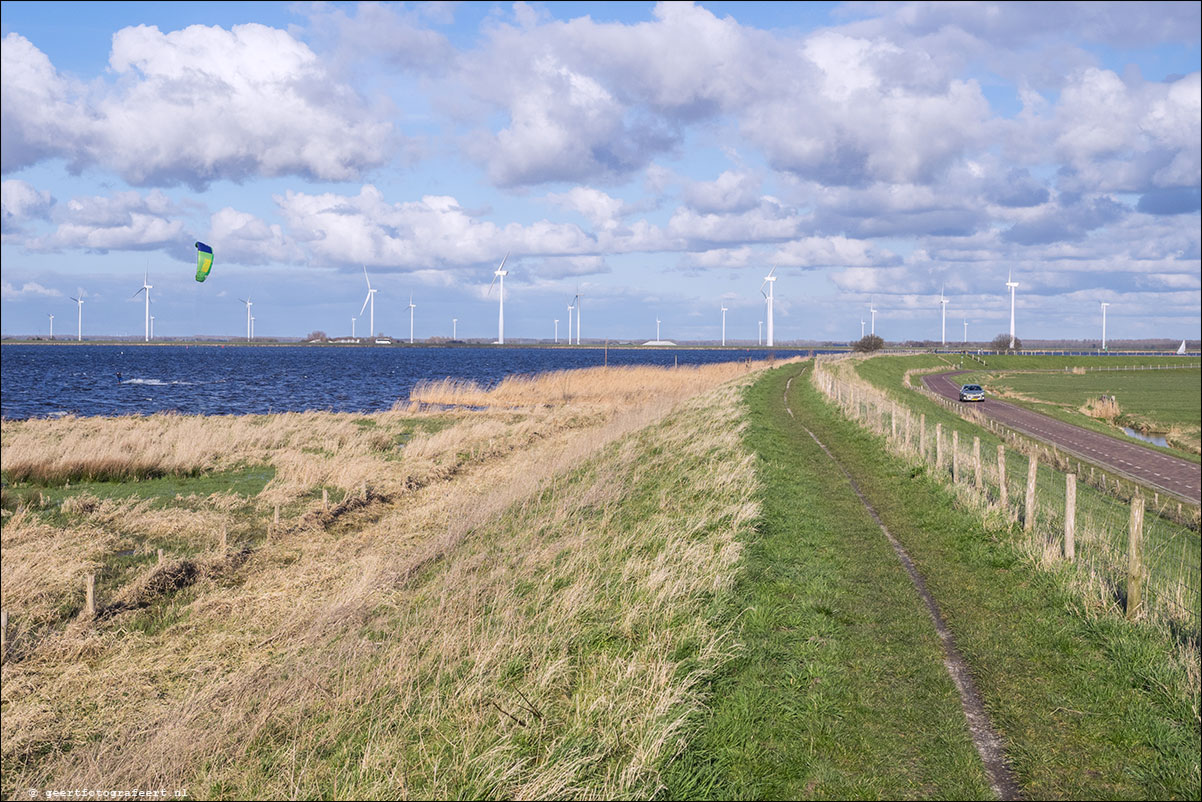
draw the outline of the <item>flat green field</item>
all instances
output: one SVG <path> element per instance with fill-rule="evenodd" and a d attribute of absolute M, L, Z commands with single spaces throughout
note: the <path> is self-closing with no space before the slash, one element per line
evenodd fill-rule
<path fill-rule="evenodd" d="M 1074 357 L 1004 357 L 987 359 L 987 367 L 964 376 L 963 381 L 975 381 L 994 394 L 1027 406 L 1062 420 L 1121 437 L 1120 427 L 1128 427 L 1142 432 L 1166 435 L 1172 451 L 1196 460 L 1202 445 L 1200 441 L 1202 412 L 1202 370 L 1196 366 L 1183 367 L 1180 361 L 1161 359 Z M 1113 397 L 1118 403 L 1117 414 L 1103 419 L 1083 414 L 1086 404 L 1103 396 Z M 1173 369 L 1142 370 L 1137 368 L 1173 366 Z M 975 365 L 970 361 L 964 367 Z"/>

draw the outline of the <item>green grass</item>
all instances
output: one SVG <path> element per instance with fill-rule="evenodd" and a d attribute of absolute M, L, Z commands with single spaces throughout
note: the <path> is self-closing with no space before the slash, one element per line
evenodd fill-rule
<path fill-rule="evenodd" d="M 1062 573 L 1035 571 L 1024 559 L 1012 532 L 984 530 L 979 513 L 959 508 L 940 480 L 889 455 L 879 441 L 840 416 L 806 383 L 793 382 L 792 410 L 835 452 L 916 563 L 954 633 L 995 724 L 1006 740 L 1007 754 L 1028 798 L 1199 798 L 1198 685 L 1187 678 L 1186 662 L 1197 662 L 1196 650 L 1186 657 L 1161 628 L 1130 623 L 1118 617 L 1086 615 Z M 784 429 L 774 445 L 777 462 L 807 448 L 805 441 Z M 910 788 L 908 796 L 947 796 L 949 790 Z M 794 464 L 793 472 L 833 471 L 818 464 Z M 926 740 L 928 732 L 916 727 L 908 732 L 913 741 Z M 853 513 L 848 509 L 842 531 L 852 530 Z M 795 482 L 821 481 L 821 477 L 800 477 Z"/>
<path fill-rule="evenodd" d="M 948 798 L 989 798 L 988 786 L 966 728 L 958 697 L 942 663 L 942 649 L 923 605 L 883 535 L 827 457 L 785 412 L 781 403 L 785 382 L 798 368 L 779 369 L 751 390 L 748 444 L 759 456 L 763 512 L 758 534 L 746 546 L 744 570 L 727 614 L 738 622 L 741 654 L 712 684 L 712 709 L 701 733 L 685 753 L 665 770 L 666 798 L 747 799 L 944 797 Z"/>
<path fill-rule="evenodd" d="M 87 481 L 58 485 L 44 485 L 28 482 L 14 484 L 4 488 L 4 508 L 12 510 L 21 502 L 40 507 L 60 506 L 65 499 L 87 493 L 102 499 L 115 499 L 136 498 L 153 500 L 156 506 L 174 506 L 177 496 L 195 495 L 203 497 L 215 493 L 231 493 L 247 498 L 255 497 L 275 475 L 275 468 L 265 465 L 256 465 L 225 471 L 218 471 L 189 476 L 172 475 L 138 481 Z"/>

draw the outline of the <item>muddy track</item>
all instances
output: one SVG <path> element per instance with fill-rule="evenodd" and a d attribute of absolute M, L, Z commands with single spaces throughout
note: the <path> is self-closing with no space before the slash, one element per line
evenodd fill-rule
<path fill-rule="evenodd" d="M 1202 466 L 1191 462 L 1146 448 L 1134 442 L 1130 443 L 1057 420 L 1033 411 L 1000 400 L 987 400 L 973 405 L 987 417 L 1089 462 L 1195 505 L 1202 503 Z M 946 398 L 957 400 L 960 383 L 953 377 L 969 371 L 952 371 L 926 375 L 922 379 L 927 388 Z"/>

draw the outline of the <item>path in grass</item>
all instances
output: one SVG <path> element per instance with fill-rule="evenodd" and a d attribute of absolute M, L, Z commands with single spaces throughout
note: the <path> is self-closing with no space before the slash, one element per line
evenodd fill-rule
<path fill-rule="evenodd" d="M 794 380 L 787 400 L 797 419 L 785 411 L 785 386 L 798 367 L 773 371 L 750 391 L 747 442 L 757 454 L 764 514 L 756 538 L 745 547 L 746 565 L 728 615 L 734 620 L 742 652 L 710 685 L 711 708 L 687 750 L 664 769 L 665 798 L 989 798 L 992 794 L 929 616 L 888 542 L 842 473 L 804 430 L 809 429 L 826 445 L 907 552 L 943 615 L 1002 742 L 1021 794 L 1029 798 L 1198 798 L 1199 745 L 1197 673 L 1163 633 L 1110 615 L 1086 615 L 1062 576 L 1038 571 L 1025 561 L 1014 532 L 984 529 L 978 514 L 957 508 L 946 488 L 926 473 L 886 454 L 878 440 L 839 416 L 805 380 Z"/>
<path fill-rule="evenodd" d="M 746 545 L 746 566 L 731 613 L 741 633 L 742 655 L 714 682 L 712 714 L 689 749 L 664 772 L 667 798 L 748 799 L 943 797 L 965 799 L 991 798 L 989 783 L 973 745 L 955 686 L 944 669 L 941 643 L 922 602 L 886 539 L 847 481 L 799 423 L 788 416 L 783 403 L 784 386 L 796 368 L 776 372 L 750 390 L 751 422 L 747 440 L 758 455 L 758 470 L 765 486 L 763 519 L 757 540 Z"/>

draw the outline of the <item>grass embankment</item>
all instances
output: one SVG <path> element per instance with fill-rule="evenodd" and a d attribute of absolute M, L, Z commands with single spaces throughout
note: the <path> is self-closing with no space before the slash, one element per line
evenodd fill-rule
<path fill-rule="evenodd" d="M 111 498 L 58 485 L 4 517 L 3 604 L 14 618 L 3 676 L 3 795 L 23 797 L 29 788 L 165 788 L 198 797 L 426 798 L 649 797 L 660 789 L 659 768 L 684 744 L 687 723 L 701 707 L 700 684 L 734 649 L 729 623 L 718 619 L 756 510 L 753 465 L 736 429 L 745 364 L 673 369 L 648 368 L 625 376 L 637 391 L 567 404 L 561 388 L 521 409 L 499 406 L 431 415 L 409 410 L 365 416 L 311 414 L 227 419 L 168 416 L 88 422 L 90 436 L 72 440 L 77 421 L 4 422 L 4 464 L 61 460 L 49 442 L 71 442 L 74 460 L 123 442 L 163 443 L 162 455 L 188 450 L 192 435 L 210 450 L 178 464 L 201 479 L 237 465 L 269 465 L 275 475 L 259 493 Z M 96 617 L 81 616 L 83 575 L 104 575 Z M 153 550 L 173 537 L 187 546 L 154 566 Z M 115 563 L 131 551 L 144 561 L 128 571 Z M 230 553 L 216 550 L 221 528 L 229 531 Z"/>
<path fill-rule="evenodd" d="M 1197 798 L 1199 794 L 1199 704 L 1197 654 L 1183 653 L 1162 630 L 1098 612 L 1082 604 L 1063 573 L 1036 570 L 1009 528 L 986 530 L 977 511 L 960 509 L 944 483 L 888 454 L 877 439 L 835 413 L 806 382 L 794 380 L 790 403 L 798 418 L 834 452 L 911 555 L 949 623 L 995 725 L 1004 738 L 1011 764 L 1028 798 Z M 813 551 L 816 570 L 840 571 L 878 550 L 872 544 L 845 486 L 830 479 L 837 471 L 778 406 L 786 375 L 782 369 L 765 381 L 749 435 L 769 487 L 776 483 L 780 491 L 764 496 L 764 515 L 770 537 L 773 519 L 828 521 L 800 528 L 798 538 L 831 528 L 827 547 L 807 543 L 800 551 Z M 893 590 L 891 583 L 867 574 L 864 583 L 880 582 L 880 589 L 866 589 L 854 610 L 845 611 L 847 579 L 831 584 L 826 605 L 842 615 L 822 616 L 815 598 L 811 612 L 760 630 L 762 658 L 776 657 L 778 637 L 794 645 L 793 665 L 808 665 L 795 650 L 863 650 L 856 640 L 880 638 L 876 646 L 887 655 L 897 642 L 857 625 Z M 772 722 L 751 719 L 740 699 L 764 697 L 763 680 L 751 659 L 733 664 L 714 682 L 717 695 L 708 738 L 714 745 L 735 739 L 722 728 L 733 728 L 771 761 L 780 752 L 773 737 L 751 738 L 761 727 L 773 734 Z M 801 755 L 798 765 L 838 764 L 841 743 L 826 736 L 833 731 L 846 739 L 849 728 L 795 716 L 779 731 Z M 776 787 L 745 782 L 732 758 L 710 796 L 775 794 Z M 795 789 L 798 796 L 883 795 L 880 786 L 820 785 L 832 773 L 812 774 L 814 784 Z M 804 710 L 839 696 L 822 679 L 794 695 L 790 703 Z M 898 791 L 900 796 L 970 796 L 972 784 L 958 789 L 913 784 Z M 863 683 L 868 703 L 906 690 L 911 679 L 894 687 L 861 679 L 838 677 L 841 682 Z M 901 766 L 882 767 L 888 776 L 921 775 L 921 747 L 914 743 Z M 771 571 L 775 556 L 748 545 L 748 561 Z M 809 585 L 781 578 L 793 597 L 806 599 Z M 917 717 L 906 733 L 915 742 L 931 737 Z M 912 656 L 916 673 L 926 664 L 930 652 L 916 647 Z M 753 586 L 737 584 L 749 608 L 757 603 Z M 704 766 L 708 749 L 688 753 L 696 764 Z M 779 484 L 806 491 L 807 504 Z M 901 612 L 915 603 L 899 597 L 893 607 Z M 835 703 L 824 711 L 833 716 L 843 712 Z M 756 655 L 755 638 L 749 636 L 749 655 Z M 792 637 L 809 626 L 808 640 Z M 967 758 L 950 758 L 949 771 Z M 970 767 L 962 766 L 963 777 L 971 783 Z M 787 698 L 780 682 L 774 696 Z M 879 748 L 892 752 L 887 737 Z"/>
<path fill-rule="evenodd" d="M 989 798 L 989 787 L 968 733 L 956 691 L 943 666 L 941 645 L 923 605 L 889 545 L 840 472 L 783 407 L 784 385 L 796 370 L 784 369 L 757 383 L 749 395 L 750 421 L 746 442 L 756 453 L 764 508 L 758 532 L 745 546 L 745 563 L 727 614 L 737 623 L 742 650 L 712 683 L 712 710 L 699 737 L 667 774 L 667 798 L 747 799 L 752 798 Z"/>

